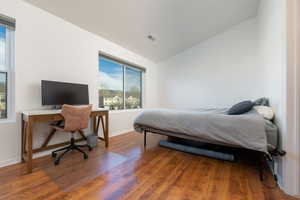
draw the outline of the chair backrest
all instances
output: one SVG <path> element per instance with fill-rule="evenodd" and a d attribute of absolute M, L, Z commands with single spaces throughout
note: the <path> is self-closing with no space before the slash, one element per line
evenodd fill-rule
<path fill-rule="evenodd" d="M 62 116 L 63 116 L 65 121 L 64 124 L 64 130 L 67 131 L 76 131 L 84 129 L 88 127 L 88 123 L 89 121 L 92 108 L 92 105 L 84 106 L 79 106 L 63 105 L 62 108 Z"/>

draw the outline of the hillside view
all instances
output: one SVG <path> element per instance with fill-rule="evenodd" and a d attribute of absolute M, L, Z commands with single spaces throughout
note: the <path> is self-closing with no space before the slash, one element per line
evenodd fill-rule
<path fill-rule="evenodd" d="M 6 118 L 6 84 L 5 86 L 4 82 L 0 82 L 0 119 Z"/>
<path fill-rule="evenodd" d="M 99 107 L 106 107 L 112 110 L 123 109 L 124 109 L 123 102 L 123 91 L 119 90 L 118 90 L 99 89 Z M 125 97 L 125 105 L 126 109 L 130 109 L 141 108 L 141 104 L 140 97 L 141 94 L 139 88 L 135 87 L 134 87 L 127 91 L 126 90 Z"/>

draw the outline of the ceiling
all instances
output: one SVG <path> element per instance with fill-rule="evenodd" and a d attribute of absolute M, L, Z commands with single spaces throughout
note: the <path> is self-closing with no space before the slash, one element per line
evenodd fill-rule
<path fill-rule="evenodd" d="M 256 16 L 259 0 L 87 0 L 25 0 L 84 29 L 101 36 L 125 48 L 145 57 L 157 62 L 172 56 L 237 24 L 249 18 Z M 151 34 L 156 40 L 152 41 L 146 37 Z"/>

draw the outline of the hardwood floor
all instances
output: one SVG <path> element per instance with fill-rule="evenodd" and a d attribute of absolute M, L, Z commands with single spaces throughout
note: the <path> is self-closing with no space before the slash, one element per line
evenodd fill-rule
<path fill-rule="evenodd" d="M 26 168 L 24 164 L 19 164 L 0 169 L 0 199 L 10 200 L 45 199 L 82 199 L 86 200 L 101 199 L 126 199 L 130 200 L 141 199 L 155 199 L 186 200 L 190 199 L 203 200 L 253 200 L 263 200 L 296 199 L 284 195 L 279 188 L 269 189 L 260 182 L 256 168 L 247 159 L 234 163 L 226 162 L 176 151 L 156 146 L 162 136 L 149 134 L 147 151 L 142 148 L 143 138 L 141 134 L 133 132 L 124 135 L 113 137 L 109 149 L 105 151 L 103 143 L 89 153 L 89 160 L 83 160 L 82 155 L 76 152 L 66 155 L 58 166 L 54 166 L 52 158 L 48 156 L 34 160 L 34 169 L 32 174 L 26 174 Z M 269 176 L 265 182 L 268 186 L 274 184 Z"/>

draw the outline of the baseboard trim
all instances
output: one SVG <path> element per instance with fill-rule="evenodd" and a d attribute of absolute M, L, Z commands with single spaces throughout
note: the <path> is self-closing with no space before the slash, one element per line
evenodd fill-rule
<path fill-rule="evenodd" d="M 121 130 L 115 131 L 112 133 L 110 133 L 109 137 L 113 137 L 119 135 L 121 135 L 127 133 L 135 131 L 132 129 L 128 129 L 126 130 Z"/>
<path fill-rule="evenodd" d="M 287 188 L 284 187 L 283 183 L 282 179 L 283 180 L 282 176 L 281 176 L 277 173 L 278 182 L 278 186 L 285 194 L 293 197 L 300 198 L 300 195 L 289 193 L 291 192 L 288 192 Z"/>
<path fill-rule="evenodd" d="M 20 157 L 22 156 L 15 156 L 10 159 L 5 160 L 1 161 L 0 162 L 0 168 L 12 165 L 17 164 L 21 162 Z M 111 133 L 110 133 L 109 137 L 111 137 L 123 134 L 128 133 L 133 131 L 133 129 L 128 129 L 126 130 L 121 130 L 115 131 Z M 33 158 L 37 158 L 48 155 L 54 150 L 56 150 L 54 149 L 50 151 L 48 151 L 42 152 L 34 155 Z"/>
<path fill-rule="evenodd" d="M 21 162 L 20 157 L 21 156 L 15 156 L 12 158 L 7 160 L 1 161 L 0 162 L 0 168 L 12 165 L 17 164 Z"/>

